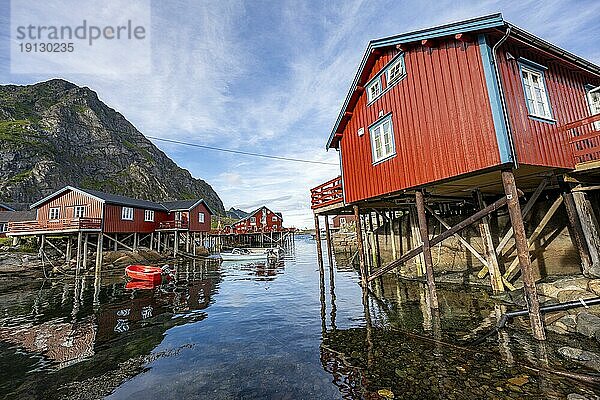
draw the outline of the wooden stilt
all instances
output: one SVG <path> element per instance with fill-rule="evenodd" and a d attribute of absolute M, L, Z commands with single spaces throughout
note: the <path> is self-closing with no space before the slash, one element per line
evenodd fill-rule
<path fill-rule="evenodd" d="M 395 229 L 394 225 L 395 221 L 395 213 L 394 211 L 390 211 L 389 216 L 390 231 L 391 243 L 393 260 L 397 258 L 397 250 L 396 246 Z"/>
<path fill-rule="evenodd" d="M 490 277 L 490 281 L 491 287 L 494 293 L 504 292 L 504 287 L 497 257 L 495 250 L 489 225 L 489 216 L 486 216 L 479 221 L 479 228 Z M 480 209 L 484 209 L 486 205 L 480 190 L 476 190 L 475 197 Z"/>
<path fill-rule="evenodd" d="M 83 242 L 83 234 L 84 233 L 80 232 L 77 235 L 77 252 L 75 258 L 75 267 L 78 273 L 81 268 L 81 249 Z"/>
<path fill-rule="evenodd" d="M 438 305 L 437 295 L 435 285 L 433 269 L 433 263 L 431 253 L 429 235 L 428 231 L 427 218 L 425 212 L 425 205 L 422 191 L 417 191 L 415 194 L 417 213 L 420 233 L 422 243 L 428 289 L 429 293 L 430 306 L 433 310 L 439 308 Z"/>
<path fill-rule="evenodd" d="M 365 257 L 362 232 L 360 220 L 360 214 L 358 204 L 353 206 L 354 215 L 356 223 L 356 237 L 358 250 L 359 260 L 359 265 L 361 277 L 361 280 L 363 288 L 366 288 L 367 284 L 367 274 L 365 262 Z"/>
<path fill-rule="evenodd" d="M 332 249 L 331 236 L 329 224 L 329 219 L 327 215 L 324 216 L 325 221 L 325 225 L 326 241 L 328 258 L 329 266 L 332 267 L 333 263 L 333 254 Z"/>
<path fill-rule="evenodd" d="M 186 249 L 186 253 L 190 254 L 190 236 L 189 231 L 187 231 L 183 234 L 185 235 Z"/>
<path fill-rule="evenodd" d="M 572 194 L 573 198 L 587 245 L 588 252 L 592 267 L 596 267 L 600 265 L 600 228 L 592 206 L 585 192 L 583 191 L 577 191 Z"/>
<path fill-rule="evenodd" d="M 104 234 L 99 232 L 98 236 L 96 250 L 96 263 L 95 270 L 96 274 L 100 273 L 101 268 L 103 260 L 103 250 Z"/>
<path fill-rule="evenodd" d="M 154 247 L 154 233 L 153 231 L 150 235 L 150 244 L 149 249 L 152 251 Z"/>
<path fill-rule="evenodd" d="M 110 241 L 111 239 L 114 243 L 114 248 L 117 248 L 118 245 L 120 245 L 127 249 L 131 251 L 133 251 L 133 249 L 134 248 L 130 247 L 117 239 L 118 237 L 118 235 L 116 233 L 114 238 L 107 234 L 103 236 L 106 236 Z"/>
<path fill-rule="evenodd" d="M 66 263 L 69 268 L 70 268 L 70 266 L 72 255 L 72 240 L 71 236 L 68 236 L 67 239 L 66 257 Z"/>
<path fill-rule="evenodd" d="M 87 265 L 88 259 L 87 261 L 88 253 L 88 238 L 89 234 L 85 232 L 84 236 L 83 253 L 83 257 L 82 264 L 85 269 L 87 269 Z"/>
<path fill-rule="evenodd" d="M 316 244 L 317 250 L 317 254 L 318 262 L 320 270 L 320 272 L 323 267 L 323 262 L 322 249 L 320 232 L 319 219 L 319 215 L 315 213 L 314 215 L 315 235 Z M 262 234 L 261 237 L 262 239 Z"/>
<path fill-rule="evenodd" d="M 420 233 L 418 225 L 417 211 L 415 207 L 411 206 L 409 216 L 410 221 L 411 237 L 411 247 L 415 248 L 422 243 L 420 237 Z M 418 254 L 415 260 L 415 264 L 418 276 L 422 276 L 425 275 L 424 260 L 422 254 Z"/>
<path fill-rule="evenodd" d="M 563 185 L 563 197 L 569 224 L 569 233 L 572 241 L 580 256 L 582 264 L 582 270 L 586 271 L 591 267 L 592 263 L 586 239 L 579 217 L 573 196 L 568 185 Z"/>
<path fill-rule="evenodd" d="M 138 251 L 138 233 L 136 232 L 134 233 L 133 234 L 133 251 L 136 252 Z"/>
<path fill-rule="evenodd" d="M 108 238 L 114 241 L 114 251 L 117 251 L 118 249 L 118 245 L 120 242 L 118 240 L 118 235 L 119 234 L 115 233 L 115 237 L 113 240 L 110 236 L 106 235 Z M 131 249 L 130 247 L 129 249 Z"/>
<path fill-rule="evenodd" d="M 513 173 L 510 169 L 502 172 L 502 179 L 507 201 L 508 209 L 511 222 L 513 228 L 518 257 L 524 286 L 524 292 L 529 312 L 530 321 L 534 338 L 538 340 L 545 340 L 545 335 L 543 323 L 539 307 L 539 302 L 535 285 L 535 280 L 533 274 L 526 235 L 519 203 L 519 198 Z"/>

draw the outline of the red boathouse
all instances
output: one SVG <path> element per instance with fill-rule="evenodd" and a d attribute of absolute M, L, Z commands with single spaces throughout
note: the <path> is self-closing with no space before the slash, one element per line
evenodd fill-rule
<path fill-rule="evenodd" d="M 437 307 L 430 248 L 475 222 L 486 223 L 488 217 L 500 207 L 508 206 L 512 228 L 506 235 L 514 238 L 519 257 L 514 263 L 522 274 L 535 336 L 542 339 L 543 332 L 528 251 L 529 247 L 522 216 L 527 214 L 541 193 L 548 188 L 560 188 L 556 207 L 548 211 L 546 222 L 563 200 L 568 211 L 574 243 L 582 259 L 583 269 L 600 261 L 597 245 L 598 229 L 582 187 L 600 179 L 600 67 L 550 43 L 504 20 L 500 13 L 373 40 L 369 43 L 325 147 L 339 151 L 341 175 L 311 190 L 311 199 L 318 235 L 319 215 L 353 213 L 356 217 L 362 280 L 365 284 L 422 253 L 432 309 Z M 393 221 L 397 214 L 410 214 L 420 240 L 413 248 L 389 264 L 367 273 L 362 243 L 362 230 L 373 230 L 373 220 Z M 450 207 L 459 207 L 472 213 L 474 204 L 477 213 L 433 238 L 429 238 L 426 211 L 437 218 Z M 490 237 L 484 256 L 476 255 L 484 262 L 494 291 L 502 291 L 515 276 L 513 264 L 501 271 Z M 524 191 L 528 202 L 521 211 L 518 198 Z M 369 241 L 369 253 L 377 252 Z"/>

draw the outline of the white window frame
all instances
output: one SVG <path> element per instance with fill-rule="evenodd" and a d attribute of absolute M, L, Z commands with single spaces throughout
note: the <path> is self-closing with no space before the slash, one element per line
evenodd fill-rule
<path fill-rule="evenodd" d="M 121 220 L 125 220 L 132 221 L 134 220 L 134 209 L 131 207 L 122 206 L 122 209 Z"/>
<path fill-rule="evenodd" d="M 272 218 L 272 222 L 276 222 L 278 219 L 279 218 L 275 215 L 273 215 Z"/>
<path fill-rule="evenodd" d="M 154 210 L 145 210 L 144 215 L 144 221 L 147 222 L 154 222 L 155 213 Z"/>
<path fill-rule="evenodd" d="M 600 86 L 594 88 L 592 85 L 588 85 L 586 91 L 586 97 L 589 107 L 591 116 L 595 115 L 600 114 L 600 105 L 599 108 L 595 108 L 594 103 L 592 99 L 592 95 L 596 95 L 600 97 Z M 593 122 L 593 126 L 595 130 L 600 130 L 600 121 Z"/>
<path fill-rule="evenodd" d="M 60 218 L 60 207 L 50 207 L 49 210 L 48 219 L 51 220 L 59 220 Z"/>
<path fill-rule="evenodd" d="M 386 74 L 387 88 L 393 85 L 402 79 L 402 77 L 406 74 L 405 69 L 404 61 L 402 56 L 398 56 L 396 60 L 392 61 L 386 69 Z M 394 76 L 391 74 L 394 73 Z"/>
<path fill-rule="evenodd" d="M 374 79 L 366 86 L 367 98 L 368 103 L 372 102 L 382 95 L 383 91 L 381 79 L 380 75 Z M 378 88 L 375 90 L 371 90 L 375 88 Z"/>
<path fill-rule="evenodd" d="M 73 209 L 73 217 L 76 218 L 81 218 L 85 217 L 85 211 L 86 207 L 84 206 L 80 205 L 78 206 L 74 206 Z"/>
<path fill-rule="evenodd" d="M 520 75 L 524 93 L 525 101 L 528 112 L 530 116 L 547 120 L 553 120 L 552 111 L 547 90 L 544 71 L 542 66 L 538 67 L 532 66 L 531 62 L 523 61 L 523 60 L 519 62 Z M 534 82 L 534 77 L 537 77 L 538 86 Z"/>
<path fill-rule="evenodd" d="M 198 215 L 198 219 L 199 223 L 204 223 L 205 221 L 205 216 L 204 212 L 199 212 Z"/>
<path fill-rule="evenodd" d="M 373 165 L 386 160 L 396 155 L 396 152 L 392 118 L 392 114 L 390 113 L 379 120 L 371 126 L 369 128 L 371 144 Z M 387 124 L 389 128 L 388 132 L 383 131 Z M 379 146 L 381 146 L 381 151 L 378 153 Z"/>
<path fill-rule="evenodd" d="M 3 233 L 8 232 L 8 223 L 0 223 L 0 233 Z"/>
<path fill-rule="evenodd" d="M 340 226 L 345 225 L 346 223 L 346 219 L 345 217 L 341 217 L 340 216 L 339 221 Z"/>
<path fill-rule="evenodd" d="M 250 223 L 251 225 L 255 225 L 256 223 L 256 217 L 251 217 L 250 219 Z"/>

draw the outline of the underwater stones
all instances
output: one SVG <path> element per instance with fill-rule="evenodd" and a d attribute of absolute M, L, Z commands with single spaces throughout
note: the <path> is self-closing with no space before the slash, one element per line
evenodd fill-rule
<path fill-rule="evenodd" d="M 594 293 L 595 295 L 600 296 L 600 279 L 593 279 L 595 280 L 590 280 L 588 284 L 588 290 Z"/>
<path fill-rule="evenodd" d="M 542 295 L 556 298 L 558 293 L 560 289 L 550 283 L 538 283 L 540 284 L 536 284 L 537 292 Z"/>
<path fill-rule="evenodd" d="M 582 289 L 564 289 L 559 291 L 557 296 L 558 300 L 562 303 L 582 299 L 587 299 L 591 298 L 596 297 L 594 294 Z"/>
<path fill-rule="evenodd" d="M 581 312 L 577 317 L 577 324 L 576 326 L 577 332 L 587 337 L 591 337 L 595 336 L 596 332 L 600 330 L 600 317 L 585 312 Z"/>
<path fill-rule="evenodd" d="M 600 356 L 597 354 L 592 352 L 565 346 L 566 347 L 562 347 L 557 351 L 564 357 L 570 359 L 575 362 L 600 372 Z"/>

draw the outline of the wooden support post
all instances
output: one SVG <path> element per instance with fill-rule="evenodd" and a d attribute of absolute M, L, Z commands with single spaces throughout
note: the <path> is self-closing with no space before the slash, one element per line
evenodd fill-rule
<path fill-rule="evenodd" d="M 100 272 L 103 260 L 103 250 L 104 234 L 99 232 L 98 236 L 96 250 L 96 262 L 95 271 L 97 275 Z"/>
<path fill-rule="evenodd" d="M 353 206 L 354 215 L 356 222 L 356 237 L 358 250 L 359 260 L 359 265 L 361 277 L 361 282 L 364 289 L 367 285 L 367 274 L 365 262 L 365 258 L 363 241 L 360 216 L 358 204 Z"/>
<path fill-rule="evenodd" d="M 113 239 L 109 236 L 107 235 L 108 238 L 114 241 L 114 251 L 116 251 L 118 250 L 118 246 L 119 242 L 118 239 L 118 235 L 119 234 L 115 233 L 115 238 Z"/>
<path fill-rule="evenodd" d="M 411 205 L 409 215 L 411 234 L 411 247 L 415 248 L 419 245 L 421 245 L 420 234 L 418 227 L 417 209 Z M 418 276 L 422 276 L 426 274 L 425 273 L 423 256 L 420 252 L 414 261 L 416 268 Z"/>
<path fill-rule="evenodd" d="M 325 220 L 325 224 L 326 242 L 327 246 L 328 260 L 330 268 L 332 268 L 333 264 L 333 253 L 332 249 L 331 236 L 329 224 L 329 219 L 327 215 L 324 216 Z"/>
<path fill-rule="evenodd" d="M 40 245 L 39 254 L 43 261 L 44 250 L 45 244 L 45 236 L 46 235 L 42 234 L 40 240 Z"/>
<path fill-rule="evenodd" d="M 117 239 L 118 235 L 116 233 L 114 238 L 108 235 L 105 235 L 108 239 L 113 241 L 115 245 L 115 248 L 117 248 L 117 245 L 120 245 L 127 249 L 131 251 L 133 251 L 133 249 L 127 245 Z"/>
<path fill-rule="evenodd" d="M 479 221 L 479 228 L 485 255 L 490 275 L 490 279 L 491 287 L 494 293 L 504 292 L 504 287 L 497 257 L 495 250 L 489 225 L 489 216 L 486 216 Z M 475 196 L 480 209 L 482 209 L 486 207 L 482 194 L 480 190 L 476 190 Z"/>
<path fill-rule="evenodd" d="M 83 253 L 83 257 L 82 264 L 85 269 L 87 269 L 87 265 L 88 249 L 88 243 L 89 237 L 88 239 L 89 234 L 85 232 L 84 236 Z"/>
<path fill-rule="evenodd" d="M 69 268 L 70 268 L 70 266 L 72 255 L 72 239 L 70 235 L 67 238 L 67 243 L 66 254 L 65 259 L 66 257 L 66 263 Z"/>
<path fill-rule="evenodd" d="M 536 290 L 535 281 L 533 274 L 525 230 L 519 203 L 519 198 L 513 173 L 510 169 L 502 172 L 502 179 L 504 188 L 506 195 L 509 214 L 514 233 L 516 246 L 524 287 L 524 292 L 529 314 L 533 335 L 538 340 L 545 340 L 545 335 L 543 323 L 539 307 L 539 302 Z"/>
<path fill-rule="evenodd" d="M 563 197 L 559 196 L 551 206 L 545 214 L 534 231 L 529 239 L 527 240 L 528 250 L 532 250 L 534 246 L 535 242 L 546 226 L 558 209 L 563 202 Z M 514 277 L 517 272 L 517 268 L 519 264 L 519 259 L 517 256 L 510 265 L 505 271 L 504 278 L 509 281 Z"/>
<path fill-rule="evenodd" d="M 154 232 L 151 232 L 150 237 L 150 244 L 149 248 L 151 252 L 152 251 L 154 247 Z"/>
<path fill-rule="evenodd" d="M 197 235 L 195 231 L 193 234 L 193 253 L 194 257 L 196 254 L 197 244 L 196 240 L 197 241 L 196 237 Z"/>
<path fill-rule="evenodd" d="M 75 258 L 75 268 L 78 273 L 81 268 L 81 249 L 83 242 L 83 232 L 82 234 L 81 231 L 77 234 L 77 252 Z"/>
<path fill-rule="evenodd" d="M 371 258 L 372 256 L 371 265 L 373 267 L 378 266 L 378 254 L 377 247 L 375 241 L 374 229 L 373 225 L 372 212 L 369 212 L 368 217 L 369 229 L 368 233 L 369 237 L 369 245 L 371 252 Z"/>
<path fill-rule="evenodd" d="M 587 245 L 589 257 L 591 262 L 590 268 L 595 270 L 595 275 L 600 269 L 600 228 L 592 206 L 585 192 L 581 191 L 573 192 L 573 198 Z M 588 271 L 584 270 L 584 275 L 588 275 Z"/>
<path fill-rule="evenodd" d="M 394 211 L 390 211 L 389 224 L 390 222 L 390 234 L 391 240 L 392 254 L 394 261 L 397 257 L 397 252 L 395 234 L 395 230 L 394 226 L 395 220 L 395 213 Z"/>
<path fill-rule="evenodd" d="M 138 234 L 139 233 L 135 232 L 133 234 L 133 251 L 136 252 L 138 251 Z"/>
<path fill-rule="evenodd" d="M 190 254 L 190 234 L 188 230 L 186 233 L 185 231 L 186 249 L 186 253 Z"/>
<path fill-rule="evenodd" d="M 174 232 L 174 256 L 177 256 L 179 248 L 179 233 L 176 229 Z"/>
<path fill-rule="evenodd" d="M 569 187 L 565 184 L 563 187 L 563 198 L 568 219 L 569 225 L 569 233 L 572 241 L 580 256 L 582 264 L 582 270 L 586 271 L 591 267 L 592 263 L 587 243 L 579 217 L 573 196 Z"/>
<path fill-rule="evenodd" d="M 317 257 L 320 270 L 323 268 L 323 262 L 322 249 L 320 232 L 319 219 L 319 215 L 315 213 L 314 215 L 315 235 L 316 244 L 317 252 Z M 262 239 L 262 234 L 261 237 Z"/>
<path fill-rule="evenodd" d="M 439 309 L 433 271 L 433 263 L 432 259 L 426 214 L 425 213 L 425 206 L 423 194 L 420 190 L 415 193 L 417 214 L 421 239 L 423 248 L 423 253 L 425 264 L 427 283 L 430 300 L 430 308 L 435 309 Z"/>

